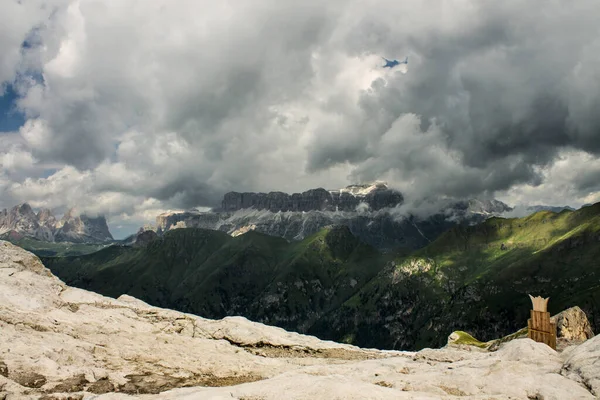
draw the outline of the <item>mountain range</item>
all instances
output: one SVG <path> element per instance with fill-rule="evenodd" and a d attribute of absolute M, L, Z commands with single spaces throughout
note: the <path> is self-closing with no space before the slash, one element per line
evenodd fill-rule
<path fill-rule="evenodd" d="M 93 243 L 104 243 L 113 241 L 113 237 L 109 231 L 106 220 L 104 216 L 91 217 L 84 214 L 77 213 L 75 208 L 70 209 L 58 220 L 49 209 L 42 209 L 36 214 L 28 203 L 24 203 L 14 207 L 9 210 L 5 209 L 0 211 L 0 238 L 17 242 L 25 238 L 32 238 L 39 241 L 48 242 Z"/>
<path fill-rule="evenodd" d="M 404 196 L 399 191 L 389 188 L 385 182 L 378 181 L 370 184 L 353 185 L 337 190 L 313 189 L 300 193 L 288 194 L 281 192 L 260 193 L 246 192 L 230 192 L 225 194 L 220 206 L 207 212 L 195 210 L 162 213 L 156 219 L 156 228 L 143 227 L 141 231 L 152 229 L 159 235 L 173 229 L 191 227 L 222 231 L 234 236 L 253 230 L 292 241 L 301 240 L 317 232 L 326 226 L 343 225 L 362 241 L 384 251 L 403 249 L 414 250 L 426 246 L 447 230 L 459 224 L 471 225 L 479 223 L 492 216 L 497 216 L 512 212 L 513 208 L 497 200 L 466 200 L 424 201 L 416 207 L 404 205 Z M 123 240 L 114 241 L 104 216 L 91 217 L 77 212 L 73 207 L 60 219 L 56 218 L 49 209 L 42 209 L 35 213 L 27 202 L 0 212 L 0 238 L 8 240 L 40 255 L 68 255 L 90 253 L 109 243 L 134 243 L 137 239 L 137 233 Z M 547 209 L 558 211 L 570 207 L 532 206 L 520 210 L 514 214 L 521 215 Z"/>
<path fill-rule="evenodd" d="M 599 203 L 576 211 L 564 210 L 559 213 L 542 211 L 524 218 L 490 218 L 477 225 L 456 225 L 426 246 L 415 251 L 383 252 L 362 241 L 345 225 L 328 226 L 301 240 L 289 241 L 252 230 L 235 237 L 219 231 L 195 228 L 171 229 L 161 235 L 146 232 L 131 246 L 117 245 L 83 256 L 42 258 L 44 264 L 68 284 L 114 297 L 127 293 L 155 305 L 215 318 L 240 314 L 253 320 L 333 340 L 365 346 L 392 349 L 416 349 L 444 344 L 448 332 L 467 328 L 483 340 L 502 336 L 520 329 L 527 320 L 528 293 L 550 296 L 550 311 L 555 312 L 578 304 L 587 314 L 595 330 L 600 329 L 600 264 L 600 207 Z"/>
<path fill-rule="evenodd" d="M 480 222 L 493 215 L 499 215 L 512 209 L 498 200 L 486 200 L 449 201 L 422 205 L 433 210 L 423 217 L 403 211 L 404 197 L 399 191 L 390 188 L 383 181 L 370 184 L 354 185 L 338 190 L 313 189 L 300 193 L 288 194 L 280 192 L 260 193 L 229 192 L 225 194 L 220 207 L 204 213 L 196 210 L 163 213 L 156 218 L 156 230 L 159 235 L 172 229 L 189 227 L 217 230 L 236 236 L 251 230 L 291 240 L 301 240 L 316 233 L 326 226 L 337 225 L 347 226 L 354 235 L 364 242 L 379 249 L 388 251 L 398 248 L 416 249 L 425 246 L 446 230 L 460 223 L 471 224 Z"/>

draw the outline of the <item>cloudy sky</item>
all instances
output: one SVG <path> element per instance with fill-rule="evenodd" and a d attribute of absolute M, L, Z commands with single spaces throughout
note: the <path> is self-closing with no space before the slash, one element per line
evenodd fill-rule
<path fill-rule="evenodd" d="M 162 210 L 214 206 L 225 191 L 302 191 L 314 187 L 337 188 L 352 183 L 380 179 L 403 191 L 409 200 L 431 197 L 494 197 L 512 204 L 579 205 L 600 200 L 600 8 L 598 0 L 489 1 L 473 0 L 363 0 L 359 1 L 203 0 L 2 0 L 0 8 L 0 209 L 26 201 L 34 207 L 48 207 L 60 214 L 68 204 L 108 215 L 112 231 L 131 229 L 151 221 Z M 381 56 L 409 60 L 408 71 L 382 69 Z"/>

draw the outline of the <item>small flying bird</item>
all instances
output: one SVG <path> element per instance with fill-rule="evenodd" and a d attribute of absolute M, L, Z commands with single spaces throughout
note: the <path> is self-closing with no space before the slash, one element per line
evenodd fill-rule
<path fill-rule="evenodd" d="M 384 57 L 381 57 L 386 61 L 385 65 L 381 66 L 384 68 L 393 68 L 401 64 L 408 64 L 408 56 L 407 56 L 404 61 L 398 61 L 397 59 L 391 60 L 389 60 Z"/>

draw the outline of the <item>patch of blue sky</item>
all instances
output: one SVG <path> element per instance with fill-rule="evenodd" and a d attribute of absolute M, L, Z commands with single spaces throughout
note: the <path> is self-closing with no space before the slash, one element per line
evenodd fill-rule
<path fill-rule="evenodd" d="M 18 98 L 18 94 L 12 84 L 5 84 L 1 93 L 0 100 L 0 133 L 5 132 L 12 132 L 16 131 L 25 123 L 25 115 L 19 111 L 16 105 L 16 102 Z"/>

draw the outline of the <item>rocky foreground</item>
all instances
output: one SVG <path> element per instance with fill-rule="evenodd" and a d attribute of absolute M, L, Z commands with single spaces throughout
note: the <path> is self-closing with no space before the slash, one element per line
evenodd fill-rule
<path fill-rule="evenodd" d="M 528 339 L 517 339 L 501 344 L 494 353 L 465 345 L 411 352 L 396 352 L 369 350 L 325 341 L 248 321 L 238 317 L 213 320 L 150 306 L 129 296 L 112 299 L 68 286 L 52 275 L 34 255 L 0 240 L 0 399 L 127 399 L 135 397 L 153 399 L 447 399 L 593 399 L 600 395 L 600 340 L 598 336 L 558 352 Z"/>

